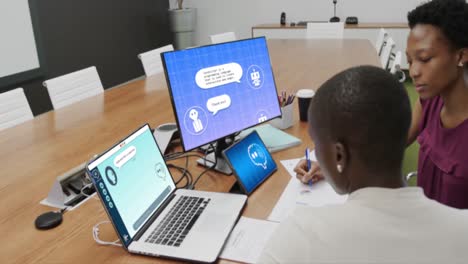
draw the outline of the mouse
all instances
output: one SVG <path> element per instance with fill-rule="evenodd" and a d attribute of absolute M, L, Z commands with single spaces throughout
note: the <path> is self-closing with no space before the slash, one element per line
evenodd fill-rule
<path fill-rule="evenodd" d="M 51 212 L 47 212 L 42 214 L 36 218 L 35 223 L 36 228 L 41 230 L 45 230 L 53 228 L 61 224 L 63 218 L 62 216 L 62 212 L 58 211 L 59 212 L 52 211 Z"/>

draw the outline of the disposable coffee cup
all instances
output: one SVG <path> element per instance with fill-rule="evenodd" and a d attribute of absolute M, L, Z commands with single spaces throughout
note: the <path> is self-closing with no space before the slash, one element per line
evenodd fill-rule
<path fill-rule="evenodd" d="M 300 121 L 305 122 L 307 121 L 308 111 L 309 106 L 311 100 L 315 94 L 314 90 L 308 89 L 301 89 L 297 91 L 296 96 L 298 99 L 299 113 Z"/>

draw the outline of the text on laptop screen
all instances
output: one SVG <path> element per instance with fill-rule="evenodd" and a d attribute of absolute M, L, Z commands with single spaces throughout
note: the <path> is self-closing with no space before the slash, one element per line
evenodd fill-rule
<path fill-rule="evenodd" d="M 105 205 L 124 241 L 129 243 L 135 234 L 175 188 L 175 185 L 149 127 L 145 125 L 126 139 L 108 151 L 89 165 L 88 169 L 99 193 L 102 198 Z"/>
<path fill-rule="evenodd" d="M 174 110 L 181 134 L 184 150 L 190 150 L 281 115 L 276 88 L 265 38 L 262 37 L 193 48 L 165 53 L 161 55 L 165 69 L 166 76 Z"/>

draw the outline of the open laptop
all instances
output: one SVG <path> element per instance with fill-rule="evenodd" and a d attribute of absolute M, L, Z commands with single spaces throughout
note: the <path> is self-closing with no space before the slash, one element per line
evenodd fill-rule
<path fill-rule="evenodd" d="M 215 262 L 231 230 L 234 226 L 247 199 L 245 195 L 209 192 L 181 189 L 177 189 L 162 155 L 148 125 L 145 124 L 122 141 L 89 162 L 86 168 L 99 195 L 106 211 L 124 247 L 131 253 L 166 257 L 203 262 Z"/>

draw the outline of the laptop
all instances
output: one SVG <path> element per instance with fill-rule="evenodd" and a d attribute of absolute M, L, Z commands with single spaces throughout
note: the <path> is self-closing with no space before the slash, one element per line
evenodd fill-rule
<path fill-rule="evenodd" d="M 177 188 L 147 123 L 111 148 L 89 162 L 86 168 L 108 215 L 124 247 L 131 253 L 180 259 L 201 262 L 215 262 L 227 238 L 235 224 L 246 202 L 247 196 L 236 194 L 209 192 L 181 189 Z"/>
<path fill-rule="evenodd" d="M 237 184 L 241 193 L 250 194 L 262 183 L 277 170 L 277 166 L 270 153 L 255 129 L 253 131 L 236 143 L 223 151 L 223 156 L 231 168 L 237 180 Z"/>

